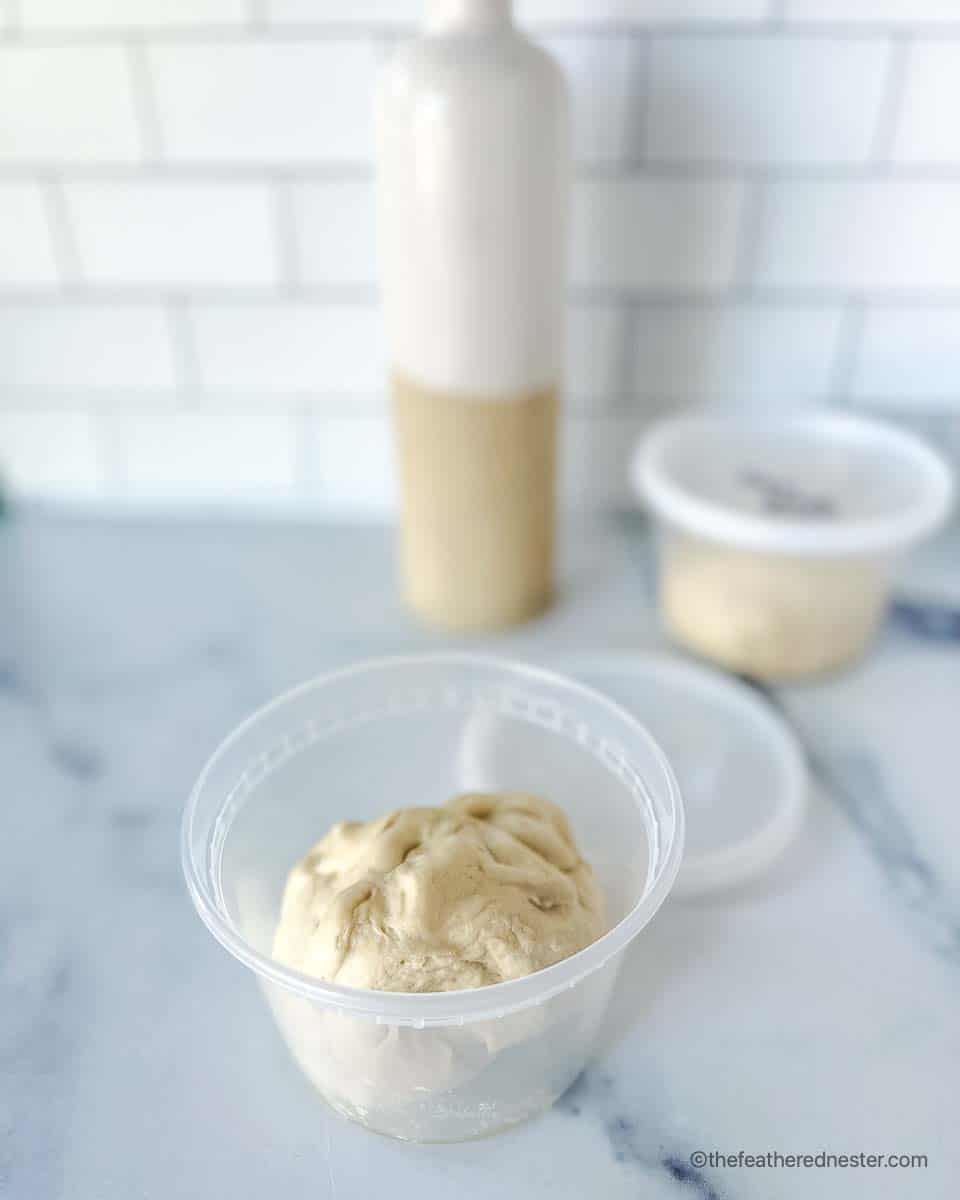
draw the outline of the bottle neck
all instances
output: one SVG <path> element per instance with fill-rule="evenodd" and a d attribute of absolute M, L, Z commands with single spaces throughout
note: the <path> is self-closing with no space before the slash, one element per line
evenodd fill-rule
<path fill-rule="evenodd" d="M 494 28 L 509 26 L 512 20 L 512 0 L 426 0 L 426 28 L 429 33 L 474 32 L 484 32 Z"/>

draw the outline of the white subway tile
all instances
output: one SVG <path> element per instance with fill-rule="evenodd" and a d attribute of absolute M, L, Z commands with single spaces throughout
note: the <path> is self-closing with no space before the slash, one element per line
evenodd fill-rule
<path fill-rule="evenodd" d="M 561 505 L 565 508 L 600 507 L 617 486 L 609 476 L 608 433 L 610 422 L 605 417 L 570 417 L 564 422 L 561 433 L 560 475 L 558 490 Z"/>
<path fill-rule="evenodd" d="M 575 190 L 572 239 L 572 273 L 574 281 L 583 286 L 709 290 L 726 286 L 733 276 L 743 187 L 734 181 L 626 177 L 619 179 L 600 178 L 580 180 Z"/>
<path fill-rule="evenodd" d="M 0 183 L 0 287 L 47 285 L 57 281 L 58 275 L 49 223 L 45 190 L 39 184 L 24 182 Z"/>
<path fill-rule="evenodd" d="M 102 473 L 97 440 L 92 415 L 82 412 L 44 411 L 0 412 L 0 480 L 20 494 L 47 499 L 69 499 L 95 496 L 101 491 Z"/>
<path fill-rule="evenodd" d="M 377 60 L 374 44 L 365 40 L 334 40 L 318 42 L 267 42 L 208 45 L 151 46 L 149 53 L 166 157 L 170 160 L 264 164 L 367 160 L 370 154 L 370 105 Z"/>
<path fill-rule="evenodd" d="M 784 14 L 787 21 L 801 24 L 807 22 L 837 24 L 869 24 L 914 25 L 928 23 L 958 24 L 960 20 L 956 0 L 786 0 Z"/>
<path fill-rule="evenodd" d="M 960 289 L 960 222 L 955 218 L 960 204 L 960 185 L 955 183 L 887 179 L 875 180 L 817 181 L 797 180 L 772 182 L 759 229 L 754 282 L 762 286 L 812 288 L 921 290 L 928 289 Z"/>
<path fill-rule="evenodd" d="M 946 401 L 951 407 L 960 407 L 960 307 L 930 308 L 877 307 L 868 309 L 853 384 L 853 394 L 857 398 L 896 407 L 910 407 L 913 403 L 934 400 Z"/>
<path fill-rule="evenodd" d="M 826 397 L 836 349 L 841 317 L 840 307 L 818 309 L 797 307 L 781 308 L 744 304 L 725 306 L 697 306 L 642 308 L 636 314 L 633 390 L 637 395 L 685 399 L 728 398 L 732 402 L 763 400 L 775 405 L 785 400 L 814 400 Z"/>
<path fill-rule="evenodd" d="M 172 389 L 175 385 L 175 367 L 168 320 L 162 307 L 56 302 L 0 306 L 0 389 Z"/>
<path fill-rule="evenodd" d="M 628 157 L 638 142 L 636 122 L 640 109 L 638 76 L 642 68 L 635 39 L 627 37 L 591 37 L 564 35 L 545 39 L 544 44 L 558 60 L 569 82 L 572 100 L 572 134 L 574 157 L 581 163 L 613 162 Z"/>
<path fill-rule="evenodd" d="M 301 26 L 330 24 L 341 25 L 352 21 L 360 25 L 381 25 L 416 24 L 423 16 L 423 0 L 352 0 L 347 4 L 333 8 L 318 3 L 314 0 L 265 0 L 267 19 L 272 23 L 279 25 L 287 24 Z"/>
<path fill-rule="evenodd" d="M 303 458 L 308 494 L 328 511 L 337 515 L 358 517 L 389 516 L 394 510 L 396 485 L 392 439 L 385 407 L 381 415 L 372 417 L 333 417 L 316 414 L 311 418 Z"/>
<path fill-rule="evenodd" d="M 562 433 L 560 496 L 565 508 L 581 511 L 595 511 L 636 504 L 630 485 L 630 462 L 639 440 L 662 410 L 645 406 L 644 411 L 625 416 L 573 417 L 565 422 Z"/>
<path fill-rule="evenodd" d="M 518 0 L 517 13 L 521 20 L 550 22 L 568 21 L 574 23 L 615 22 L 683 24 L 689 22 L 719 23 L 728 22 L 738 23 L 764 20 L 767 14 L 770 0 Z"/>
<path fill-rule="evenodd" d="M 293 186 L 293 208 L 298 248 L 299 267 L 303 282 L 310 284 L 370 284 L 376 277 L 375 230 L 373 183 L 365 180 L 333 180 Z"/>
<path fill-rule="evenodd" d="M 570 308 L 567 325 L 567 351 L 565 391 L 571 398 L 591 402 L 590 407 L 603 407 L 602 402 L 625 394 L 628 388 L 627 371 L 626 316 L 622 308 L 612 305 L 577 306 Z"/>
<path fill-rule="evenodd" d="M 69 184 L 66 189 L 68 209 L 85 281 L 93 283 L 186 286 L 261 286 L 276 283 L 279 269 L 272 194 L 267 184 L 238 182 L 210 183 L 161 182 L 88 182 Z"/>
<path fill-rule="evenodd" d="M 125 51 L 117 47 L 47 47 L 7 46 L 0 48 L 0 163 L 90 162 L 128 163 L 139 159 L 140 139 L 134 107 L 130 73 Z"/>
<path fill-rule="evenodd" d="M 22 26 L 28 31 L 126 29 L 150 29 L 184 26 L 243 25 L 249 20 L 249 6 L 247 0 L 81 0 L 19 0 Z"/>
<path fill-rule="evenodd" d="M 960 124 L 957 119 L 960 108 L 960 40 L 916 43 L 909 51 L 906 83 L 894 145 L 894 160 L 907 163 L 960 164 Z M 956 13 L 960 21 L 960 3 Z"/>
<path fill-rule="evenodd" d="M 763 20 L 766 15 L 769 0 L 518 0 L 516 6 L 517 18 L 524 23 L 529 22 L 585 24 L 619 22 L 683 24 L 690 21 L 739 23 Z M 355 22 L 359 25 L 417 25 L 423 17 L 423 0 L 356 0 L 341 12 L 331 13 L 313 0 L 266 0 L 268 17 L 273 23 L 303 26 Z"/>
<path fill-rule="evenodd" d="M 657 160 L 765 163 L 831 163 L 862 162 L 868 157 L 883 95 L 889 49 L 880 41 L 768 37 L 653 38 L 650 57 L 646 152 Z"/>
<path fill-rule="evenodd" d="M 267 304 L 195 305 L 190 314 L 203 385 L 211 392 L 276 393 L 311 393 L 341 395 L 368 395 L 383 392 L 385 376 L 379 315 L 374 306 L 301 303 L 271 303 Z"/>
<path fill-rule="evenodd" d="M 128 495 L 138 499 L 186 501 L 222 500 L 233 506 L 247 502 L 287 497 L 293 492 L 295 478 L 296 442 L 293 418 L 287 413 L 255 413 L 234 411 L 228 415 L 199 412 L 149 413 L 115 416 L 115 440 L 122 457 Z"/>

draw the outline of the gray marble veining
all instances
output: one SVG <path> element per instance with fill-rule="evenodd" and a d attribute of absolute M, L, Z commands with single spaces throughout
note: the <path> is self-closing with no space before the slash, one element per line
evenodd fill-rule
<path fill-rule="evenodd" d="M 777 711 L 785 717 L 799 736 L 811 775 L 844 813 L 861 838 L 899 903 L 916 919 L 917 933 L 938 953 L 960 964 L 960 892 L 940 875 L 922 851 L 909 821 L 894 802 L 877 755 L 848 737 L 838 747 L 829 733 L 811 736 L 800 721 L 791 719 L 789 710 L 772 689 L 755 685 Z M 952 786 L 949 775 L 943 780 L 948 789 Z"/>

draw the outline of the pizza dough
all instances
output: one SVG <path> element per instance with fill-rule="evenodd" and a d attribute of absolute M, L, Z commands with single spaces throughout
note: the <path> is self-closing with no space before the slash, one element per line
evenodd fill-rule
<path fill-rule="evenodd" d="M 667 629 L 678 641 L 726 668 L 755 678 L 777 680 L 806 676 L 837 667 L 861 655 L 883 616 L 887 590 L 885 570 L 873 558 L 819 558 L 736 550 L 693 539 L 674 537 L 665 545 L 660 588 L 662 610 Z"/>
<path fill-rule="evenodd" d="M 590 866 L 582 859 L 564 814 L 553 803 L 527 794 L 471 794 L 452 799 L 445 807 L 401 809 L 370 823 L 339 823 L 293 868 L 287 883 L 273 953 L 285 965 L 330 982 L 384 991 L 433 992 L 484 986 L 522 977 L 564 959 L 597 939 L 605 930 L 602 896 Z"/>

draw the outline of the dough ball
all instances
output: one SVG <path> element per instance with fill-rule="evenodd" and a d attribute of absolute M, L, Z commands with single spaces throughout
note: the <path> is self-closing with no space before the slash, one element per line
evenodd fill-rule
<path fill-rule="evenodd" d="M 883 615 L 887 589 L 884 571 L 873 559 L 826 559 L 730 549 L 693 539 L 676 538 L 666 546 L 661 583 L 661 601 L 667 627 L 677 640 L 729 669 L 762 679 L 788 679 L 827 670 L 849 661 L 863 651 Z"/>
<path fill-rule="evenodd" d="M 602 896 L 590 867 L 581 857 L 564 813 L 551 802 L 524 794 L 469 794 L 453 799 L 445 807 L 401 809 L 370 823 L 346 822 L 338 824 L 291 870 L 274 943 L 274 956 L 286 965 L 329 982 L 384 991 L 429 992 L 478 987 L 522 977 L 564 959 L 597 939 L 605 930 Z"/>

